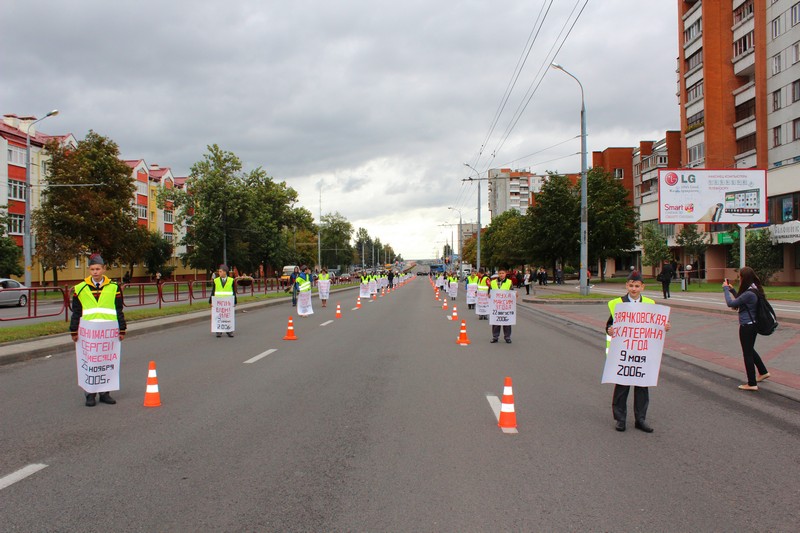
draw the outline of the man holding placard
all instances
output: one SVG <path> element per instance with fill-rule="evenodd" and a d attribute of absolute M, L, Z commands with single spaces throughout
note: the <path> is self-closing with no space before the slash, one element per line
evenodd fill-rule
<path fill-rule="evenodd" d="M 489 294 L 490 298 L 490 323 L 492 327 L 492 338 L 491 343 L 497 343 L 499 337 L 501 326 L 506 343 L 512 343 L 511 337 L 512 327 L 515 323 L 516 311 L 516 293 L 513 289 L 512 281 L 506 277 L 506 270 L 502 269 L 498 273 L 498 278 L 491 281 Z"/>
<path fill-rule="evenodd" d="M 79 386 L 85 390 L 85 406 L 96 406 L 98 392 L 100 403 L 116 404 L 109 392 L 119 390 L 120 342 L 124 339 L 126 332 L 126 323 L 123 310 L 123 297 L 119 286 L 105 275 L 106 268 L 102 257 L 98 254 L 93 254 L 88 260 L 90 276 L 74 287 L 72 302 L 72 315 L 69 329 L 73 340 L 76 344 L 76 355 Z"/>
<path fill-rule="evenodd" d="M 311 293 L 313 280 L 310 267 L 306 266 L 302 266 L 296 282 L 298 286 L 298 302 L 297 307 L 299 316 L 304 317 L 310 316 L 313 312 Z"/>
<path fill-rule="evenodd" d="M 217 275 L 214 279 L 209 302 L 212 306 L 212 312 L 211 316 L 212 320 L 211 328 L 212 332 L 216 333 L 216 337 L 221 337 L 224 331 L 228 337 L 234 337 L 235 323 L 234 308 L 237 302 L 233 278 L 229 276 L 229 269 L 227 265 L 221 264 L 218 268 Z"/>
<path fill-rule="evenodd" d="M 318 282 L 317 280 L 319 298 L 320 298 L 322 307 L 326 307 L 330 292 L 331 282 L 331 277 L 327 270 L 327 268 L 323 267 L 320 272 L 318 276 Z"/>
<path fill-rule="evenodd" d="M 641 274 L 634 270 L 629 275 L 626 282 L 627 295 L 608 301 L 610 315 L 606 325 L 607 340 L 606 347 L 606 360 L 602 383 L 615 383 L 612 401 L 612 409 L 617 431 L 626 431 L 627 403 L 630 387 L 634 385 L 634 406 L 635 428 L 647 433 L 653 433 L 653 428 L 647 424 L 646 418 L 649 401 L 649 387 L 657 384 L 666 331 L 670 330 L 669 315 L 669 307 L 658 305 L 653 300 L 642 295 L 644 284 Z M 640 304 L 649 304 L 646 309 Z"/>

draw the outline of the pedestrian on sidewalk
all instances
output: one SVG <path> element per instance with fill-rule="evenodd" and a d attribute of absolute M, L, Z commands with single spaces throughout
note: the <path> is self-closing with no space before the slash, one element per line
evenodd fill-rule
<path fill-rule="evenodd" d="M 606 326 L 606 355 L 610 349 L 612 329 L 614 318 L 614 310 L 617 304 L 624 302 L 631 303 L 655 304 L 654 300 L 642 295 L 645 287 L 641 274 L 634 269 L 629 275 L 626 282 L 627 293 L 623 296 L 609 301 L 608 306 L 610 314 Z M 635 428 L 647 433 L 653 433 L 653 429 L 646 421 L 647 410 L 649 405 L 649 387 L 634 386 L 634 408 Z M 629 385 L 615 384 L 612 399 L 612 411 L 616 424 L 616 430 L 621 432 L 626 430 L 627 400 L 630 389 Z M 668 332 L 671 326 L 668 321 L 664 329 Z"/>
<path fill-rule="evenodd" d="M 765 297 L 762 284 L 752 268 L 744 267 L 739 271 L 740 283 L 738 291 L 734 290 L 726 278 L 722 285 L 726 303 L 731 308 L 738 310 L 739 336 L 747 379 L 747 383 L 738 386 L 740 390 L 758 391 L 757 383 L 769 378 L 771 375 L 754 347 L 757 335 L 757 328 L 756 321 L 759 297 Z M 756 374 L 756 368 L 758 372 L 758 378 Z"/>
<path fill-rule="evenodd" d="M 526 295 L 530 295 L 530 284 L 531 272 L 530 268 L 528 268 L 525 273 L 523 281 L 526 291 Z"/>
<path fill-rule="evenodd" d="M 664 259 L 663 263 L 662 268 L 657 278 L 661 281 L 662 287 L 663 299 L 670 299 L 670 286 L 671 280 L 674 274 L 674 271 L 670 262 L 668 259 Z"/>

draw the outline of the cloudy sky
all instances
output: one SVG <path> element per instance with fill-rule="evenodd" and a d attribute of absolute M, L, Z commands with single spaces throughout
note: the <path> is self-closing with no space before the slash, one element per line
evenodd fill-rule
<path fill-rule="evenodd" d="M 72 133 L 81 138 L 91 129 L 118 142 L 123 157 L 171 167 L 176 176 L 184 176 L 212 143 L 240 156 L 247 170 L 259 167 L 298 190 L 301 204 L 318 217 L 321 185 L 323 213 L 337 211 L 408 258 L 428 258 L 449 239 L 460 208 L 465 223 L 477 220 L 477 184 L 461 181 L 475 174 L 463 165 L 468 161 L 485 176 L 488 168 L 510 167 L 535 171 L 577 172 L 580 168 L 580 88 L 570 76 L 546 67 L 554 60 L 580 79 L 585 89 L 590 151 L 660 139 L 666 130 L 680 127 L 676 95 L 677 9 L 675 0 L 506 0 L 502 2 L 471 0 L 294 0 L 207 1 L 7 0 L 0 3 L 0 113 L 41 116 L 56 107 L 61 113 L 38 125 L 47 134 Z M 490 222 L 484 181 L 482 223 Z"/>

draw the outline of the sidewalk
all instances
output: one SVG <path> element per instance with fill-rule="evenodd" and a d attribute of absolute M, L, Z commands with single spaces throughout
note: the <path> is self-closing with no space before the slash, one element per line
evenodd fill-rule
<path fill-rule="evenodd" d="M 681 292 L 679 286 L 673 287 L 670 300 L 663 299 L 659 284 L 650 284 L 643 293 L 659 304 L 671 307 L 670 321 L 673 327 L 667 337 L 665 354 L 702 367 L 742 383 L 746 380 L 739 341 L 736 312 L 726 307 L 721 287 L 719 293 L 697 293 Z M 772 304 L 778 316 L 780 326 L 774 334 L 768 337 L 758 336 L 756 348 L 770 371 L 771 378 L 759 384 L 760 393 L 768 391 L 800 402 L 800 302 L 773 300 Z M 548 300 L 541 297 L 563 293 L 578 293 L 577 281 L 562 285 L 531 286 L 531 296 L 525 295 L 524 289 L 518 292 L 520 303 L 602 335 L 608 315 L 607 301 L 625 293 L 624 285 L 617 283 L 595 283 L 590 289 L 590 294 L 603 294 L 609 297 L 599 300 Z"/>

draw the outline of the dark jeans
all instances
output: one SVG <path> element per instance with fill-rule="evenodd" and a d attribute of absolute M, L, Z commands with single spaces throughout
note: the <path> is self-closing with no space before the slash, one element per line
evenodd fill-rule
<path fill-rule="evenodd" d="M 530 293 L 530 284 L 526 284 L 525 286 L 526 290 L 526 295 L 529 295 Z"/>
<path fill-rule="evenodd" d="M 616 384 L 613 392 L 612 407 L 613 415 L 615 420 L 625 422 L 627 414 L 627 400 L 631 386 Z M 634 386 L 634 415 L 636 423 L 645 421 L 649 402 L 649 391 L 648 387 L 642 387 Z"/>
<path fill-rule="evenodd" d="M 292 290 L 292 305 L 296 307 L 298 295 L 298 291 L 296 287 L 296 285 Z"/>
<path fill-rule="evenodd" d="M 512 326 L 506 326 L 502 326 L 504 338 L 509 341 L 511 337 Z M 500 333 L 501 325 L 492 325 L 492 335 L 493 339 L 498 339 Z"/>
<path fill-rule="evenodd" d="M 756 367 L 760 375 L 766 374 L 768 371 L 762 360 L 754 347 L 757 335 L 757 326 L 754 324 L 740 325 L 739 330 L 739 337 L 743 355 L 745 368 L 749 385 L 753 386 L 757 386 L 756 375 Z"/>
<path fill-rule="evenodd" d="M 669 298 L 670 296 L 670 280 L 665 280 L 667 281 L 662 281 L 662 290 L 664 298 Z"/>

